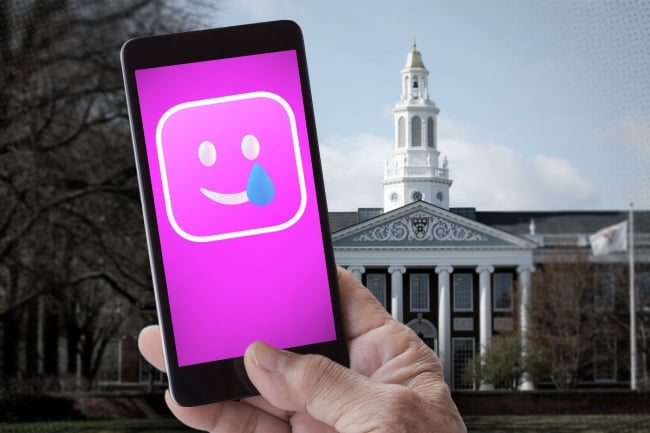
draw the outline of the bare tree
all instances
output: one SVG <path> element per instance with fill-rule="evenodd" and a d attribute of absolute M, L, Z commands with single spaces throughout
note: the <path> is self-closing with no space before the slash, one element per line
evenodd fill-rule
<path fill-rule="evenodd" d="M 636 296 L 636 317 L 637 361 L 637 384 L 640 390 L 650 390 L 650 269 L 645 263 L 635 263 L 636 273 L 635 284 Z M 630 297 L 629 270 L 626 265 L 617 274 L 619 289 L 617 293 L 617 309 L 626 313 L 613 316 L 612 320 L 622 332 L 622 339 L 629 340 L 630 336 L 630 323 L 629 319 Z M 619 364 L 631 371 L 630 365 L 629 347 L 622 347 Z"/>
<path fill-rule="evenodd" d="M 76 359 L 81 359 L 83 376 L 92 383 L 104 347 L 118 330 L 121 317 L 152 302 L 145 241 L 119 61 L 119 50 L 123 42 L 133 36 L 195 28 L 208 13 L 208 5 L 189 2 L 182 4 L 160 0 L 118 0 L 109 2 L 73 0 L 0 1 L 0 182 L 0 322 L 3 352 L 0 369 L 4 378 L 18 376 L 18 342 L 22 338 L 21 319 L 29 306 L 42 299 L 54 300 L 68 343 L 68 371 L 77 370 Z"/>
<path fill-rule="evenodd" d="M 590 263 L 586 253 L 573 252 L 555 260 L 551 259 L 545 262 L 542 269 L 536 272 L 530 312 L 531 323 L 529 336 L 531 372 L 534 377 L 549 380 L 559 389 L 574 388 L 580 379 L 596 377 L 598 367 L 610 361 L 614 351 L 600 351 L 595 348 L 604 341 L 623 341 L 624 329 L 621 325 L 620 292 L 618 284 L 620 269 L 612 268 L 615 272 Z"/>

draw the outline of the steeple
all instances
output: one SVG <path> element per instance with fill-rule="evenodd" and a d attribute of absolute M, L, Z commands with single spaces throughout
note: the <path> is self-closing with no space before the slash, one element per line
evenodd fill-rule
<path fill-rule="evenodd" d="M 423 62 L 421 54 L 416 48 L 416 44 L 415 39 L 413 43 L 412 51 L 408 53 L 407 60 L 405 68 L 411 68 L 426 69 Z"/>
<path fill-rule="evenodd" d="M 421 53 L 417 49 L 415 41 L 414 41 L 412 49 L 407 55 L 406 63 L 401 72 L 403 79 L 401 101 L 407 101 L 414 102 L 418 101 L 422 102 L 427 101 L 429 97 L 427 80 L 429 72 L 424 65 Z"/>
<path fill-rule="evenodd" d="M 437 117 L 439 110 L 429 96 L 428 78 L 429 72 L 424 65 L 423 59 L 414 41 L 411 51 L 407 55 L 405 67 L 400 71 L 402 87 L 400 98 L 393 108 L 395 135 L 395 144 L 392 158 L 386 162 L 384 178 L 384 211 L 389 211 L 418 200 L 423 200 L 446 209 L 449 208 L 449 189 L 451 185 L 446 159 L 441 167 L 439 163 L 440 154 L 437 148 Z"/>

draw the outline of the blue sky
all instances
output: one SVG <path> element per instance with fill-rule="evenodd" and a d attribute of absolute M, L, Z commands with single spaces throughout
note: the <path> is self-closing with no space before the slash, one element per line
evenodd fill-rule
<path fill-rule="evenodd" d="M 293 19 L 303 28 L 330 210 L 354 210 L 358 207 L 382 207 L 383 162 L 393 149 L 393 124 L 391 110 L 400 93 L 400 71 L 415 38 L 429 72 L 430 95 L 440 109 L 438 142 L 441 153 L 448 156 L 453 184 L 450 193 L 451 206 L 469 206 L 484 210 L 626 209 L 633 200 L 637 209 L 650 209 L 650 2 L 639 0 L 529 0 L 387 1 L 223 0 L 215 16 L 214 27 L 278 19 Z"/>

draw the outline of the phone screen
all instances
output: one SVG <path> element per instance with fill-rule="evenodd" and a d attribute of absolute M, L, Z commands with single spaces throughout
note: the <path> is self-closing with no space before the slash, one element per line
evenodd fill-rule
<path fill-rule="evenodd" d="M 294 49 L 275 52 L 150 68 L 136 69 L 135 75 L 155 216 L 157 234 L 160 242 L 163 276 L 167 292 L 178 367 L 187 366 L 242 356 L 249 343 L 259 339 L 283 349 L 336 340 L 336 334 L 314 175 L 312 165 L 297 54 Z"/>

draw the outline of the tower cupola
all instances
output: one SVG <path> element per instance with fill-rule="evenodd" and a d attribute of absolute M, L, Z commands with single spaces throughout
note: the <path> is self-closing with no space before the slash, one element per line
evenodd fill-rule
<path fill-rule="evenodd" d="M 430 99 L 428 78 L 429 73 L 424 64 L 422 54 L 418 51 L 415 42 L 407 56 L 405 67 L 400 71 L 402 86 L 400 98 L 393 108 L 395 135 L 394 140 L 395 144 L 392 157 L 386 163 L 384 178 L 384 211 L 388 211 L 418 200 L 423 200 L 446 209 L 449 208 L 449 188 L 452 182 L 449 178 L 449 172 L 445 158 L 443 165 L 439 165 L 440 153 L 437 148 L 437 117 L 439 110 L 434 102 Z"/>
<path fill-rule="evenodd" d="M 406 63 L 405 68 L 415 68 L 426 69 L 423 62 L 421 54 L 416 48 L 416 43 L 414 42 L 412 49 L 408 54 Z"/>

